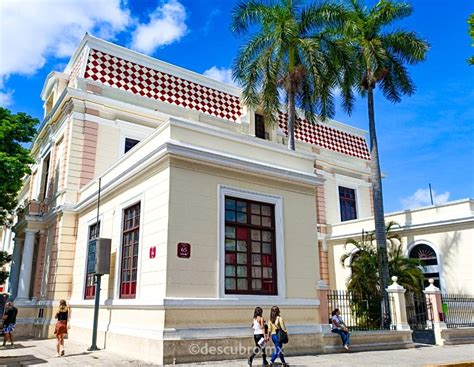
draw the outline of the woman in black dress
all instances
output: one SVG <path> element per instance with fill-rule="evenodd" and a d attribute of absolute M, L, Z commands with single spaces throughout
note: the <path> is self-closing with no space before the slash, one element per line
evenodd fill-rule
<path fill-rule="evenodd" d="M 68 308 L 65 300 L 61 300 L 60 302 L 58 311 L 55 316 L 57 320 L 54 333 L 56 335 L 57 343 L 57 356 L 64 356 L 64 335 L 67 334 L 68 326 L 67 327 L 68 317 Z"/>

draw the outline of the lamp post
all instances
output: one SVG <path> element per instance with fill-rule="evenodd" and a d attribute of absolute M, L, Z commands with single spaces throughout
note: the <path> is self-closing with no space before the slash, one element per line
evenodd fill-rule
<path fill-rule="evenodd" d="M 99 312 L 100 294 L 101 280 L 102 274 L 95 274 L 95 286 L 96 284 L 95 293 L 94 313 L 93 324 L 92 344 L 88 349 L 88 351 L 96 351 L 100 349 L 97 346 L 97 338 L 98 318 Z"/>

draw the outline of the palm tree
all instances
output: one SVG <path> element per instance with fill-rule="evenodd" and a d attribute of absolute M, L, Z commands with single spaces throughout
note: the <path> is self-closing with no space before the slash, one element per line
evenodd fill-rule
<path fill-rule="evenodd" d="M 373 192 L 374 214 L 377 247 L 378 265 L 381 273 L 380 280 L 380 289 L 386 289 L 389 275 L 385 231 L 382 187 L 377 140 L 375 125 L 374 98 L 374 89 L 378 84 L 383 95 L 391 102 L 399 102 L 402 95 L 410 95 L 414 93 L 415 87 L 409 75 L 406 64 L 412 65 L 424 60 L 428 49 L 428 43 L 421 39 L 413 32 L 393 28 L 393 22 L 406 17 L 412 13 L 412 7 L 406 3 L 395 3 L 388 0 L 380 0 L 371 10 L 363 6 L 357 0 L 349 0 L 348 7 L 349 17 L 343 28 L 343 32 L 353 47 L 356 62 L 354 66 L 358 81 L 356 88 L 368 102 L 368 113 L 371 161 L 371 179 Z M 389 310 L 388 296 L 383 291 L 384 297 L 385 313 Z"/>
<path fill-rule="evenodd" d="M 280 97 L 284 97 L 287 103 L 288 123 L 288 148 L 295 151 L 295 135 L 296 109 L 301 107 L 308 121 L 314 123 L 318 114 L 322 120 L 333 115 L 335 111 L 333 91 L 337 85 L 342 91 L 343 106 L 349 113 L 353 103 L 353 96 L 350 90 L 353 83 L 352 66 L 348 45 L 341 37 L 329 31 L 331 28 L 342 27 L 344 16 L 344 7 L 327 2 L 323 2 L 317 5 L 302 6 L 295 0 L 266 1 L 262 0 L 250 0 L 238 4 L 233 10 L 232 31 L 240 35 L 246 35 L 252 30 L 256 31 L 240 49 L 233 66 L 233 76 L 243 87 L 242 96 L 245 104 L 252 108 L 262 107 L 265 123 L 275 124 L 280 108 Z"/>
<path fill-rule="evenodd" d="M 346 242 L 346 246 L 350 244 L 354 246 L 357 252 L 350 251 L 344 254 L 340 260 L 342 265 L 345 266 L 346 260 L 351 258 L 351 263 L 348 265 L 351 269 L 351 276 L 347 284 L 347 288 L 352 296 L 352 306 L 358 317 L 365 317 L 375 326 L 380 323 L 383 319 L 379 309 L 380 303 L 384 293 L 381 288 L 380 273 L 378 265 L 375 232 L 363 233 L 361 240 L 350 239 Z M 387 242 L 388 254 L 388 267 L 390 275 L 396 275 L 398 278 L 398 283 L 410 292 L 419 293 L 423 290 L 424 275 L 421 269 L 421 264 L 419 260 L 405 257 L 403 255 L 402 244 L 400 236 L 393 230 L 400 225 L 392 221 L 388 223 L 385 229 Z"/>

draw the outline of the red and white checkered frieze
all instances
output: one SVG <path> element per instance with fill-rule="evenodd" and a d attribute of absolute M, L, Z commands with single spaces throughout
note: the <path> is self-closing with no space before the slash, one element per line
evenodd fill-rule
<path fill-rule="evenodd" d="M 123 90 L 142 96 L 190 109 L 231 121 L 236 121 L 241 115 L 239 97 L 220 91 L 156 70 L 120 58 L 103 52 L 91 49 L 84 77 Z"/>
<path fill-rule="evenodd" d="M 297 118 L 297 125 L 295 131 L 295 138 L 298 140 L 313 144 L 320 147 L 367 160 L 370 160 L 370 156 L 365 139 L 359 136 L 353 135 L 330 127 L 321 123 L 311 124 L 305 119 Z M 280 111 L 278 118 L 278 126 L 283 130 L 286 135 L 288 134 L 287 121 L 287 114 Z"/>

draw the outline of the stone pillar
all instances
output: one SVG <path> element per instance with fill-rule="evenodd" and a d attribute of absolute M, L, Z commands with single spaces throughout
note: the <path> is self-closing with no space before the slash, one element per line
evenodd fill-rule
<path fill-rule="evenodd" d="M 328 298 L 329 287 L 324 280 L 319 280 L 317 283 L 316 288 L 318 291 L 318 295 L 320 303 L 319 310 L 321 327 L 323 332 L 329 332 L 330 328 L 329 321 Z"/>
<path fill-rule="evenodd" d="M 15 237 L 14 242 L 15 242 L 14 246 L 9 278 L 9 293 L 11 294 L 11 298 L 14 299 L 17 297 L 18 289 L 19 278 L 21 263 L 23 248 L 23 243 L 24 239 Z"/>
<path fill-rule="evenodd" d="M 18 287 L 18 291 L 17 298 L 20 300 L 28 300 L 29 296 L 31 280 L 33 259 L 35 242 L 35 230 L 25 230 L 25 238 L 23 250 Z"/>
<path fill-rule="evenodd" d="M 406 289 L 402 286 L 397 283 L 398 277 L 392 276 L 393 285 L 387 286 L 386 290 L 389 296 L 391 305 L 390 309 L 391 311 L 391 318 L 392 326 L 396 330 L 410 330 L 410 327 L 407 321 L 406 307 L 405 296 Z"/>
<path fill-rule="evenodd" d="M 441 293 L 440 289 L 434 286 L 434 279 L 429 279 L 430 284 L 424 291 L 426 298 L 427 302 L 429 301 L 431 303 L 433 315 L 433 325 L 435 337 L 435 341 L 437 345 L 444 345 L 444 341 L 441 336 L 442 330 L 447 329 L 444 319 L 442 310 L 442 306 Z M 429 313 L 429 307 L 428 310 Z"/>

